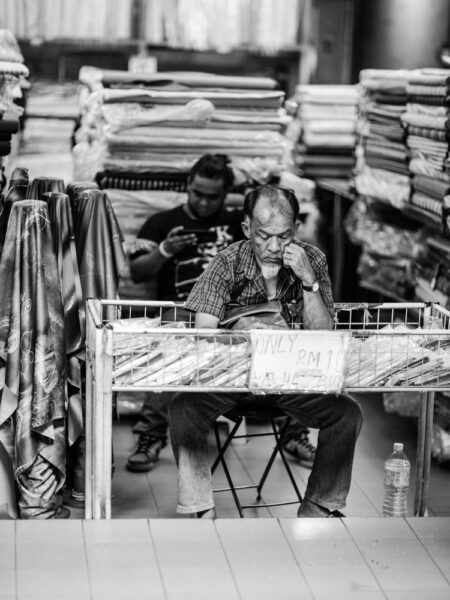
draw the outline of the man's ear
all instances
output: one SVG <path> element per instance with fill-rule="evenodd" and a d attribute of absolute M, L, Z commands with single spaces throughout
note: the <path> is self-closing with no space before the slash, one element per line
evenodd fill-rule
<path fill-rule="evenodd" d="M 248 220 L 248 217 L 245 217 L 243 222 L 241 224 L 243 233 L 248 240 L 250 237 L 250 228 Z"/>

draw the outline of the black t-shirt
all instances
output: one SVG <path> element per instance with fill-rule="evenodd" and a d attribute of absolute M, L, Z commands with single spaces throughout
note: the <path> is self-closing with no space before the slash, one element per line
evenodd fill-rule
<path fill-rule="evenodd" d="M 143 225 L 137 237 L 134 247 L 130 253 L 130 258 L 135 258 L 153 250 L 163 241 L 174 227 L 182 226 L 186 229 L 198 229 L 214 231 L 217 237 L 215 242 L 199 243 L 195 246 L 188 247 L 172 258 L 168 260 L 159 273 L 157 278 L 158 286 L 158 299 L 163 300 L 185 299 L 200 275 L 215 255 L 235 241 L 243 239 L 242 227 L 243 213 L 239 210 L 228 211 L 224 209 L 208 220 L 198 221 L 190 218 L 182 205 L 176 208 L 158 213 L 150 217 Z"/>

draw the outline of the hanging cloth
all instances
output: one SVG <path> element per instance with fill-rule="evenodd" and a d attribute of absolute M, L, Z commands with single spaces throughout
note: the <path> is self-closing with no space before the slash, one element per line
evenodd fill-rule
<path fill-rule="evenodd" d="M 107 193 L 94 189 L 89 189 L 76 196 L 71 206 L 74 213 L 75 239 L 82 291 L 84 300 L 91 298 L 116 299 L 119 283 L 120 274 L 126 262 L 123 244 L 124 239 Z"/>
<path fill-rule="evenodd" d="M 81 381 L 80 360 L 84 360 L 85 325 L 82 320 L 84 315 L 82 294 L 76 253 L 72 215 L 69 198 L 67 194 L 54 192 L 42 194 L 47 203 L 61 287 L 64 316 L 64 331 L 68 393 L 68 441 L 70 446 L 74 443 L 83 429 L 83 417 L 81 393 Z"/>
<path fill-rule="evenodd" d="M 26 199 L 43 200 L 43 194 L 47 192 L 65 192 L 64 180 L 56 178 L 40 177 L 36 177 L 31 183 L 28 188 Z"/>
<path fill-rule="evenodd" d="M 65 392 L 66 386 L 63 311 L 57 261 L 54 251 L 47 206 L 44 201 L 17 201 L 12 207 L 3 251 L 0 263 L 0 388 L 2 393 L 0 403 L 0 437 L 12 429 L 14 442 L 12 459 L 15 477 L 20 493 L 19 504 L 22 518 L 49 518 L 57 512 L 60 502 L 59 493 L 65 480 L 65 452 L 66 446 L 65 425 L 66 411 Z"/>
<path fill-rule="evenodd" d="M 69 197 L 72 210 L 72 216 L 73 220 L 74 230 L 76 229 L 76 224 L 77 212 L 76 207 L 77 203 L 77 199 L 82 192 L 91 189 L 98 189 L 97 183 L 92 181 L 76 181 L 68 184 L 66 188 L 66 192 Z"/>

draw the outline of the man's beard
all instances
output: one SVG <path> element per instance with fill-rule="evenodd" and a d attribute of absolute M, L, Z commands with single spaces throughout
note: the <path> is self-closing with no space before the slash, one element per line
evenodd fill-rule
<path fill-rule="evenodd" d="M 281 267 L 281 264 L 277 263 L 261 263 L 260 268 L 261 272 L 264 279 L 273 279 L 277 276 L 279 271 Z"/>

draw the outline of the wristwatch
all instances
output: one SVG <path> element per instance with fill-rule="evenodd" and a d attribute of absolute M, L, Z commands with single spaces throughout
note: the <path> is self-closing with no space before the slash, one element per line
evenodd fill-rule
<path fill-rule="evenodd" d="M 302 287 L 304 291 L 316 293 L 318 292 L 320 288 L 319 284 L 317 280 L 315 280 L 310 287 L 302 283 Z"/>

